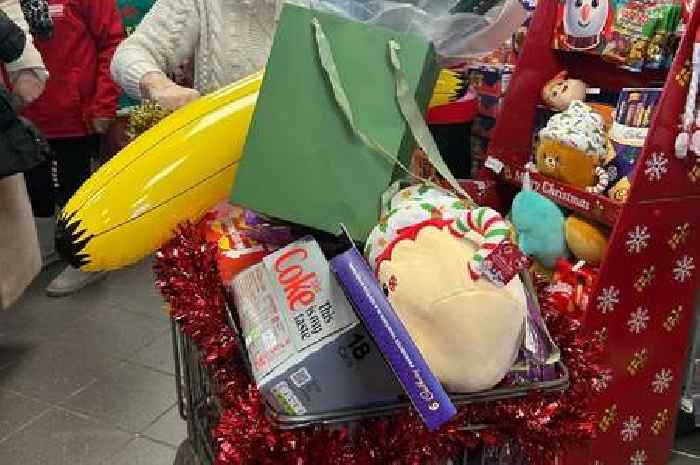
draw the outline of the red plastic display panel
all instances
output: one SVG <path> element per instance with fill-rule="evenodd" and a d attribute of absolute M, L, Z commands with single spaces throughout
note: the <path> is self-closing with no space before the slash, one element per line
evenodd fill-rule
<path fill-rule="evenodd" d="M 607 342 L 605 364 L 609 370 L 610 379 L 601 386 L 601 396 L 597 403 L 599 415 L 598 436 L 591 449 L 591 460 L 578 463 L 619 464 L 637 463 L 632 458 L 646 457 L 645 465 L 665 465 L 668 461 L 673 440 L 679 398 L 686 366 L 686 354 L 697 294 L 700 253 L 700 211 L 695 197 L 657 201 L 626 207 L 615 229 L 594 297 L 589 308 L 585 324 L 586 330 L 605 335 Z"/>
<path fill-rule="evenodd" d="M 623 205 L 615 202 L 604 196 L 591 193 L 549 177 L 534 173 L 530 173 L 532 189 L 549 198 L 565 208 L 576 212 L 586 217 L 600 222 L 609 226 L 614 226 L 622 210 Z M 522 185 L 525 169 L 514 165 L 505 165 L 502 174 L 503 180 L 516 185 Z"/>
<path fill-rule="evenodd" d="M 662 97 L 634 177 L 629 201 L 625 205 L 608 204 L 587 216 L 614 226 L 607 253 L 601 267 L 599 281 L 582 330 L 606 337 L 605 365 L 611 375 L 600 384 L 601 395 L 597 403 L 597 436 L 592 445 L 564 453 L 561 461 L 567 465 L 666 465 L 670 456 L 681 386 L 684 374 L 689 335 L 697 298 L 700 251 L 700 163 L 692 157 L 682 160 L 676 159 L 673 150 L 690 78 L 689 62 L 695 33 L 700 25 L 700 9 L 695 9 L 673 66 L 668 74 Z M 556 1 L 543 1 L 538 4 L 517 68 L 510 85 L 487 154 L 503 162 L 505 167 L 501 176 L 483 174 L 484 179 L 501 180 L 494 190 L 503 195 L 529 162 L 535 111 L 543 84 L 563 69 L 593 85 L 613 89 L 648 86 L 663 77 L 657 72 L 633 73 L 621 70 L 595 56 L 552 50 L 551 43 L 556 17 Z M 558 190 L 584 196 L 579 190 L 551 180 Z M 571 197 L 555 194 L 548 196 L 571 209 L 561 197 Z M 533 179 L 541 185 L 546 180 L 536 174 Z M 590 196 L 589 201 L 602 200 L 597 196 Z"/>

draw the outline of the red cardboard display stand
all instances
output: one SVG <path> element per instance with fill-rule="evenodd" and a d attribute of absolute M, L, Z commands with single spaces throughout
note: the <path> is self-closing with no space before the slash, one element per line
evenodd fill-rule
<path fill-rule="evenodd" d="M 665 80 L 664 92 L 635 173 L 628 203 L 618 205 L 605 197 L 591 194 L 538 175 L 533 175 L 534 187 L 563 206 L 612 226 L 613 230 L 606 256 L 601 266 L 599 280 L 584 321 L 584 330 L 601 336 L 606 342 L 605 362 L 610 375 L 601 386 L 602 393 L 596 402 L 598 416 L 596 436 L 592 444 L 562 456 L 562 465 L 666 465 L 670 457 L 691 326 L 693 321 L 700 264 L 700 164 L 692 154 L 686 159 L 675 158 L 674 145 L 688 89 L 693 40 L 700 21 L 700 8 L 694 12 L 672 68 L 668 73 L 651 72 L 633 73 L 622 70 L 596 56 L 553 50 L 551 46 L 556 19 L 557 2 L 550 0 L 540 1 L 532 21 L 522 54 L 506 96 L 487 154 L 505 164 L 495 183 L 505 199 L 512 196 L 512 185 L 517 184 L 529 159 L 536 108 L 543 85 L 563 69 L 593 86 L 615 89 L 626 87 L 644 87 L 656 81 Z"/>

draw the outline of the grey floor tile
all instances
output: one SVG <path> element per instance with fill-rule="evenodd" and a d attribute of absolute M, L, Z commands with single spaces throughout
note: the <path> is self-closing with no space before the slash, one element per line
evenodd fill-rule
<path fill-rule="evenodd" d="M 187 427 L 186 423 L 180 416 L 177 406 L 175 406 L 153 424 L 149 428 L 145 430 L 144 435 L 148 437 L 171 445 L 175 447 L 179 446 L 187 438 Z"/>
<path fill-rule="evenodd" d="M 25 428 L 9 437 L 0 444 L 0 464 L 9 465 L 95 465 L 114 455 L 118 451 L 131 439 L 131 435 L 87 417 L 77 415 L 57 409 L 53 409 L 41 416 Z"/>
<path fill-rule="evenodd" d="M 37 348 L 25 353 L 17 360 L 0 371 L 0 389 L 17 392 L 39 400 L 51 403 L 59 403 L 95 381 L 99 373 L 115 365 L 115 360 L 104 356 L 92 347 L 56 341 L 43 344 Z"/>
<path fill-rule="evenodd" d="M 33 345 L 57 338 L 78 324 L 77 322 L 89 315 L 91 311 L 95 308 L 95 304 L 89 305 L 72 298 L 60 299 L 53 299 L 46 296 L 42 293 L 32 293 L 26 295 L 8 311 L 0 314 L 0 346 L 25 345 Z"/>
<path fill-rule="evenodd" d="M 60 339 L 67 342 L 78 344 L 105 357 L 129 358 L 170 329 L 167 321 L 148 318 L 124 311 L 123 309 L 111 306 L 107 306 L 80 320 L 80 324 L 63 334 Z"/>
<path fill-rule="evenodd" d="M 33 322 L 25 318 L 20 313 L 11 313 L 13 314 L 0 315 L 0 352 L 3 349 L 30 349 L 35 348 L 47 340 L 46 333 L 50 333 L 44 325 L 37 325 Z M 2 364 L 2 355 L 0 355 L 0 364 Z"/>
<path fill-rule="evenodd" d="M 162 298 L 155 288 L 155 279 L 152 268 L 154 262 L 152 258 L 148 258 L 140 263 L 130 267 L 111 273 L 107 279 L 97 285 L 85 290 L 82 294 L 86 299 L 97 298 L 104 302 L 108 302 L 124 310 L 154 319 L 167 320 L 168 316 L 164 310 L 165 304 Z"/>
<path fill-rule="evenodd" d="M 176 447 L 186 436 L 185 425 L 177 416 L 168 315 L 163 311 L 164 303 L 154 287 L 153 258 L 133 266 L 110 274 L 106 280 L 67 298 L 52 299 L 45 296 L 44 289 L 65 265 L 52 266 L 38 277 L 19 302 L 8 311 L 0 313 L 0 465 L 108 465 L 172 464 Z M 146 431 L 150 437 L 134 440 L 134 434 Z"/>
<path fill-rule="evenodd" d="M 27 352 L 37 348 L 42 344 L 48 341 L 56 340 L 72 328 L 79 326 L 78 322 L 89 314 L 94 305 L 88 306 L 70 299 L 51 299 L 45 296 L 43 291 L 30 289 L 12 308 L 4 312 L 0 312 L 0 369 L 9 363 L 21 361 L 25 357 Z"/>
<path fill-rule="evenodd" d="M 669 465 L 700 465 L 700 459 L 695 457 L 696 456 L 689 455 L 682 453 L 673 453 L 669 461 Z"/>
<path fill-rule="evenodd" d="M 27 398 L 10 392 L 0 392 L 0 442 L 11 434 L 19 430 L 36 418 L 42 413 L 49 409 L 48 405 Z"/>
<path fill-rule="evenodd" d="M 175 392 L 174 377 L 135 365 L 124 363 L 103 375 L 95 382 L 66 401 L 63 405 L 70 410 L 96 416 L 120 428 L 133 433 L 141 433 L 157 419 L 174 406 L 176 399 Z"/>
<path fill-rule="evenodd" d="M 137 438 L 130 443 L 121 451 L 115 456 L 105 463 L 109 465 L 172 465 L 175 458 L 176 450 L 160 444 L 148 440 L 144 438 Z"/>
<path fill-rule="evenodd" d="M 24 360 L 30 356 L 31 352 L 38 348 L 42 342 L 36 341 L 32 342 L 30 341 L 20 342 L 16 340 L 11 343 L 5 344 L 0 343 L 0 373 L 8 367 L 16 364 Z M 2 375 L 0 375 L 0 388 L 2 388 Z"/>
<path fill-rule="evenodd" d="M 675 445 L 675 449 L 686 452 L 692 454 L 700 456 L 700 432 L 684 435 L 676 438 Z"/>
<path fill-rule="evenodd" d="M 175 374 L 173 347 L 171 331 L 168 331 L 160 336 L 153 342 L 139 351 L 136 355 L 129 359 L 130 362 L 138 364 L 171 374 Z"/>

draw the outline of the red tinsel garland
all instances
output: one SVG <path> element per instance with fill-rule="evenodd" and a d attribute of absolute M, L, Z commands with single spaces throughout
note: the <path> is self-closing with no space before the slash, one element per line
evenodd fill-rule
<path fill-rule="evenodd" d="M 195 226 L 185 225 L 159 253 L 156 267 L 157 285 L 169 303 L 182 331 L 194 340 L 201 351 L 203 360 L 219 386 L 220 401 L 224 409 L 219 424 L 212 433 L 218 446 L 216 465 L 421 465 L 459 455 L 460 451 L 480 444 L 499 445 L 507 438 L 516 442 L 525 456 L 534 464 L 553 463 L 556 454 L 570 446 L 590 440 L 594 434 L 594 414 L 589 410 L 594 393 L 593 386 L 602 373 L 596 362 L 603 349 L 595 339 L 581 335 L 579 323 L 565 316 L 546 300 L 540 303 L 546 322 L 562 353 L 562 359 L 570 371 L 571 387 L 564 393 L 535 393 L 523 398 L 471 405 L 460 408 L 458 417 L 448 426 L 435 433 L 428 432 L 413 408 L 397 416 L 364 421 L 354 425 L 351 433 L 345 428 L 314 427 L 290 431 L 276 430 L 266 416 L 264 404 L 245 368 L 225 315 L 225 291 L 217 274 L 215 245 L 207 244 Z M 477 433 L 461 430 L 460 425 L 490 425 L 488 429 Z M 543 283 L 538 281 L 538 290 L 542 296 Z"/>

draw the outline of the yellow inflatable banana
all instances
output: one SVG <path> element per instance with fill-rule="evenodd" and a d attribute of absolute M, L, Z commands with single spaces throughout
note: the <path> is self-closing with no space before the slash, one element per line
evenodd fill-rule
<path fill-rule="evenodd" d="M 462 98 L 467 93 L 468 87 L 464 77 L 461 73 L 446 69 L 442 69 L 440 73 L 434 89 L 432 98 L 429 104 L 429 108 L 432 108 L 449 104 Z"/>
<path fill-rule="evenodd" d="M 93 175 L 67 203 L 59 218 L 55 246 L 64 259 L 85 271 L 114 270 L 136 262 L 154 251 L 169 239 L 177 225 L 187 220 L 197 221 L 212 206 L 229 195 L 252 117 L 262 78 L 261 72 L 205 97 L 172 114 L 139 137 Z"/>

